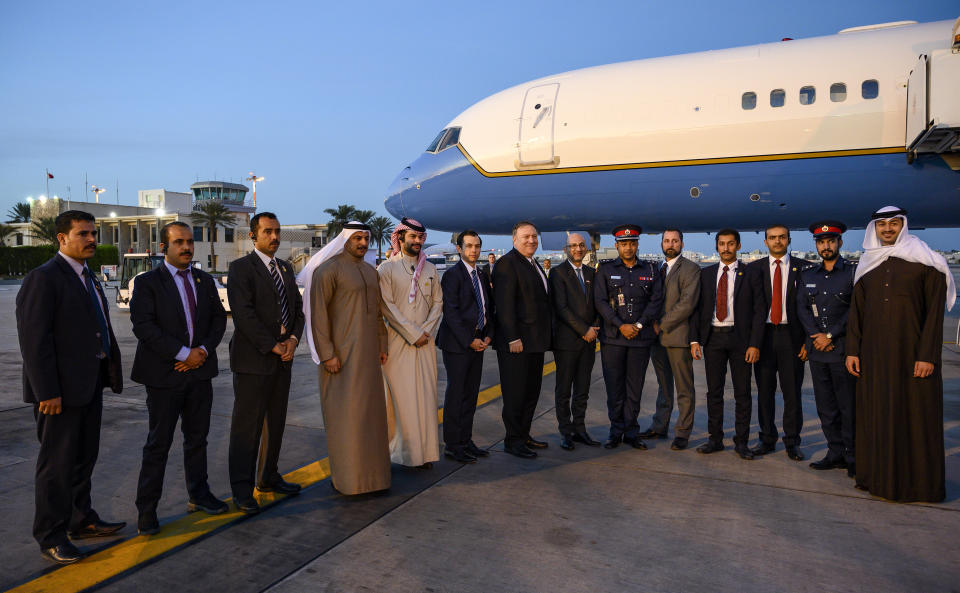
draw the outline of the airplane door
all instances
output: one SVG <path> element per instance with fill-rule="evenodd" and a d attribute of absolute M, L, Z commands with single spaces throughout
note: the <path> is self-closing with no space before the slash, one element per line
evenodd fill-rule
<path fill-rule="evenodd" d="M 519 164 L 522 166 L 556 164 L 554 149 L 554 120 L 556 101 L 559 87 L 559 83 L 553 83 L 530 88 L 526 91 L 523 103 L 520 120 L 519 139 Z"/>
<path fill-rule="evenodd" d="M 905 145 L 910 151 L 926 131 L 928 122 L 927 113 L 928 67 L 928 55 L 921 55 L 919 60 L 910 73 L 907 88 L 907 112 Z"/>

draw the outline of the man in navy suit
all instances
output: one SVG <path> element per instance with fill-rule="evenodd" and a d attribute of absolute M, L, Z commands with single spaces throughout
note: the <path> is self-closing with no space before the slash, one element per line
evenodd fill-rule
<path fill-rule="evenodd" d="M 561 441 L 560 446 L 566 450 L 574 450 L 576 441 L 591 446 L 599 446 L 600 442 L 593 440 L 585 428 L 585 415 L 588 402 L 590 382 L 596 355 L 596 344 L 601 320 L 594 305 L 593 283 L 596 270 L 582 263 L 587 250 L 587 245 L 582 235 L 574 232 L 568 236 L 566 248 L 567 260 L 558 266 L 549 276 L 554 313 L 553 334 L 553 348 L 556 367 L 555 404 Z"/>
<path fill-rule="evenodd" d="M 783 399 L 783 440 L 788 458 L 799 462 L 806 457 L 800 448 L 800 432 L 803 422 L 800 397 L 806 357 L 805 343 L 806 335 L 797 313 L 797 287 L 801 273 L 812 265 L 808 261 L 792 259 L 788 252 L 790 241 L 790 230 L 782 224 L 773 224 L 766 229 L 764 242 L 769 251 L 769 256 L 755 261 L 749 265 L 761 276 L 765 301 L 765 321 L 759 359 L 754 368 L 757 386 L 757 413 L 760 430 L 760 442 L 752 451 L 754 455 L 762 455 L 774 451 L 778 436 L 775 420 L 775 395 L 778 376 Z"/>
<path fill-rule="evenodd" d="M 489 452 L 478 447 L 472 440 L 472 430 L 481 379 L 483 352 L 491 345 L 494 330 L 493 307 L 487 274 L 477 263 L 482 244 L 481 238 L 474 230 L 465 230 L 456 237 L 457 247 L 461 261 L 442 275 L 443 317 L 439 328 L 437 342 L 441 350 L 447 378 L 443 415 L 444 455 L 462 463 L 475 463 L 478 457 L 487 457 Z"/>
<path fill-rule="evenodd" d="M 156 511 L 161 495 L 167 458 L 178 420 L 184 437 L 184 468 L 189 498 L 188 511 L 202 510 L 210 514 L 219 514 L 227 511 L 227 504 L 212 495 L 207 480 L 207 456 L 206 449 L 212 405 L 212 378 L 218 374 L 216 349 L 225 332 L 226 318 L 213 278 L 205 272 L 190 267 L 195 248 L 191 227 L 182 222 L 175 221 L 164 225 L 159 234 L 165 258 L 162 265 L 137 277 L 130 303 L 131 320 L 138 343 L 131 379 L 146 386 L 149 420 L 149 432 L 144 449 L 136 503 L 138 510 L 138 533 L 150 535 L 160 531 Z"/>
<path fill-rule="evenodd" d="M 752 409 L 750 367 L 760 356 L 759 348 L 763 334 L 764 300 L 759 273 L 737 260 L 737 253 L 740 248 L 740 233 L 732 229 L 723 229 L 716 233 L 716 245 L 721 261 L 701 271 L 699 310 L 699 319 L 692 319 L 690 328 L 691 352 L 693 359 L 705 359 L 709 440 L 696 449 L 699 453 L 708 454 L 723 450 L 723 403 L 727 366 L 729 365 L 734 389 L 735 411 L 735 450 L 742 459 L 751 460 L 755 457 L 748 447 L 750 421 Z"/>
<path fill-rule="evenodd" d="M 541 389 L 544 352 L 550 348 L 552 316 L 547 276 L 533 257 L 539 245 L 537 228 L 530 221 L 521 221 L 514 225 L 512 233 L 514 248 L 498 260 L 494 268 L 493 280 L 496 323 L 495 346 L 497 353 L 503 396 L 502 417 L 506 432 L 504 447 L 506 452 L 522 458 L 534 458 L 538 455 L 531 448 L 546 448 L 548 443 L 531 438 L 530 429 Z"/>
<path fill-rule="evenodd" d="M 97 234 L 94 217 L 86 212 L 71 210 L 60 214 L 54 222 L 60 251 L 52 259 L 30 272 L 24 280 L 16 299 L 16 319 L 23 364 L 23 401 L 33 404 L 40 449 L 36 465 L 34 535 L 45 558 L 61 564 L 77 563 L 84 555 L 69 541 L 112 534 L 122 529 L 125 522 L 112 523 L 101 520 L 91 503 L 91 477 L 98 454 L 102 411 L 102 389 L 107 384 L 116 394 L 122 391 L 120 353 L 109 319 L 109 309 L 99 283 L 85 262 L 96 253 Z"/>

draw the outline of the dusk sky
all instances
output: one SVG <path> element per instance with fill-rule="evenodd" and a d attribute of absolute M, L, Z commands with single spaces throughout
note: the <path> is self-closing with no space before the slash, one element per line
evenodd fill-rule
<path fill-rule="evenodd" d="M 267 178 L 258 188 L 258 208 L 275 211 L 283 223 L 327 222 L 323 209 L 346 203 L 384 213 L 386 188 L 401 169 L 419 155 L 444 124 L 476 101 L 507 87 L 556 72 L 614 62 L 836 33 L 846 27 L 901 20 L 934 21 L 960 17 L 957 1 L 658 2 L 490 2 L 471 4 L 456 2 L 178 2 L 149 3 L 37 1 L 0 3 L 0 207 L 3 213 L 16 202 L 44 193 L 45 168 L 54 174 L 49 193 L 92 201 L 83 179 L 106 189 L 102 200 L 133 205 L 139 189 L 186 191 L 193 181 L 215 179 L 242 183 L 249 170 Z M 918 233 L 936 248 L 960 248 L 955 229 Z M 686 247 L 711 252 L 713 238 L 689 236 Z M 812 249 L 807 233 L 795 234 L 794 248 Z M 640 251 L 657 251 L 658 237 L 644 237 Z M 761 247 L 760 237 L 751 233 L 744 241 L 745 250 Z M 863 232 L 848 235 L 847 247 L 858 247 Z M 489 238 L 484 245 L 509 246 L 509 240 Z M 446 241 L 448 234 L 435 232 L 429 241 Z"/>

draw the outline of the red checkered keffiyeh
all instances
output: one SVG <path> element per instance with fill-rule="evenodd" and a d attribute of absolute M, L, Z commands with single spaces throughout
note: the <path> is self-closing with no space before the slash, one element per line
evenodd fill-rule
<path fill-rule="evenodd" d="M 401 235 L 403 231 L 410 231 L 419 232 L 424 234 L 424 241 L 426 238 L 426 229 L 422 224 L 413 219 L 403 218 L 400 223 L 396 225 L 391 236 L 391 245 L 395 256 L 403 257 L 404 253 L 401 247 Z M 426 259 L 423 249 L 421 249 L 411 284 L 407 302 L 412 303 L 415 298 L 419 278 Z"/>

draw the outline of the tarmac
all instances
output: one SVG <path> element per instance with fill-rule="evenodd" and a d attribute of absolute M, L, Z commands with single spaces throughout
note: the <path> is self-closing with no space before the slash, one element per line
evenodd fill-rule
<path fill-rule="evenodd" d="M 393 486 L 387 495 L 346 498 L 333 493 L 325 472 L 326 442 L 318 394 L 316 368 L 303 348 L 297 354 L 280 470 L 310 485 L 299 496 L 262 500 L 272 504 L 256 517 L 187 515 L 180 443 L 171 450 L 160 510 L 162 533 L 149 538 L 136 536 L 135 492 L 147 422 L 144 388 L 127 380 L 122 395 L 106 391 L 100 454 L 93 481 L 94 506 L 104 519 L 129 522 L 117 536 L 76 542 L 91 557 L 73 566 L 57 568 L 42 558 L 32 535 L 34 469 L 38 447 L 32 408 L 21 401 L 21 364 L 14 315 L 15 285 L 0 286 L 0 443 L 0 492 L 6 502 L 0 511 L 0 591 L 264 591 L 583 592 L 960 591 L 960 372 L 958 346 L 945 343 L 943 357 L 947 501 L 939 504 L 896 504 L 856 490 L 844 470 L 814 471 L 807 464 L 823 456 L 826 447 L 814 406 L 808 368 L 803 394 L 802 448 L 809 459 L 799 463 L 787 459 L 781 443 L 775 453 L 753 461 L 740 460 L 732 450 L 733 396 L 725 404 L 728 449 L 706 457 L 693 450 L 706 439 L 705 383 L 702 362 L 695 362 L 697 412 L 689 450 L 671 452 L 668 440 L 647 441 L 651 449 L 560 448 L 553 408 L 554 373 L 549 355 L 532 435 L 550 443 L 536 460 L 522 460 L 503 453 L 497 364 L 493 351 L 485 356 L 482 385 L 485 404 L 476 412 L 475 441 L 492 455 L 466 467 L 442 458 L 430 471 L 393 466 Z M 230 494 L 226 458 L 233 397 L 227 350 L 232 320 L 219 350 L 221 373 L 214 381 L 214 402 L 208 450 L 211 489 L 225 500 Z M 592 437 L 602 440 L 608 428 L 599 356 L 593 374 L 587 422 Z M 111 311 L 128 378 L 136 345 L 126 313 Z M 646 379 L 640 423 L 646 429 L 655 404 L 656 382 L 651 366 Z M 958 308 L 945 321 L 945 341 L 955 340 Z M 440 362 L 440 406 L 446 378 Z"/>

